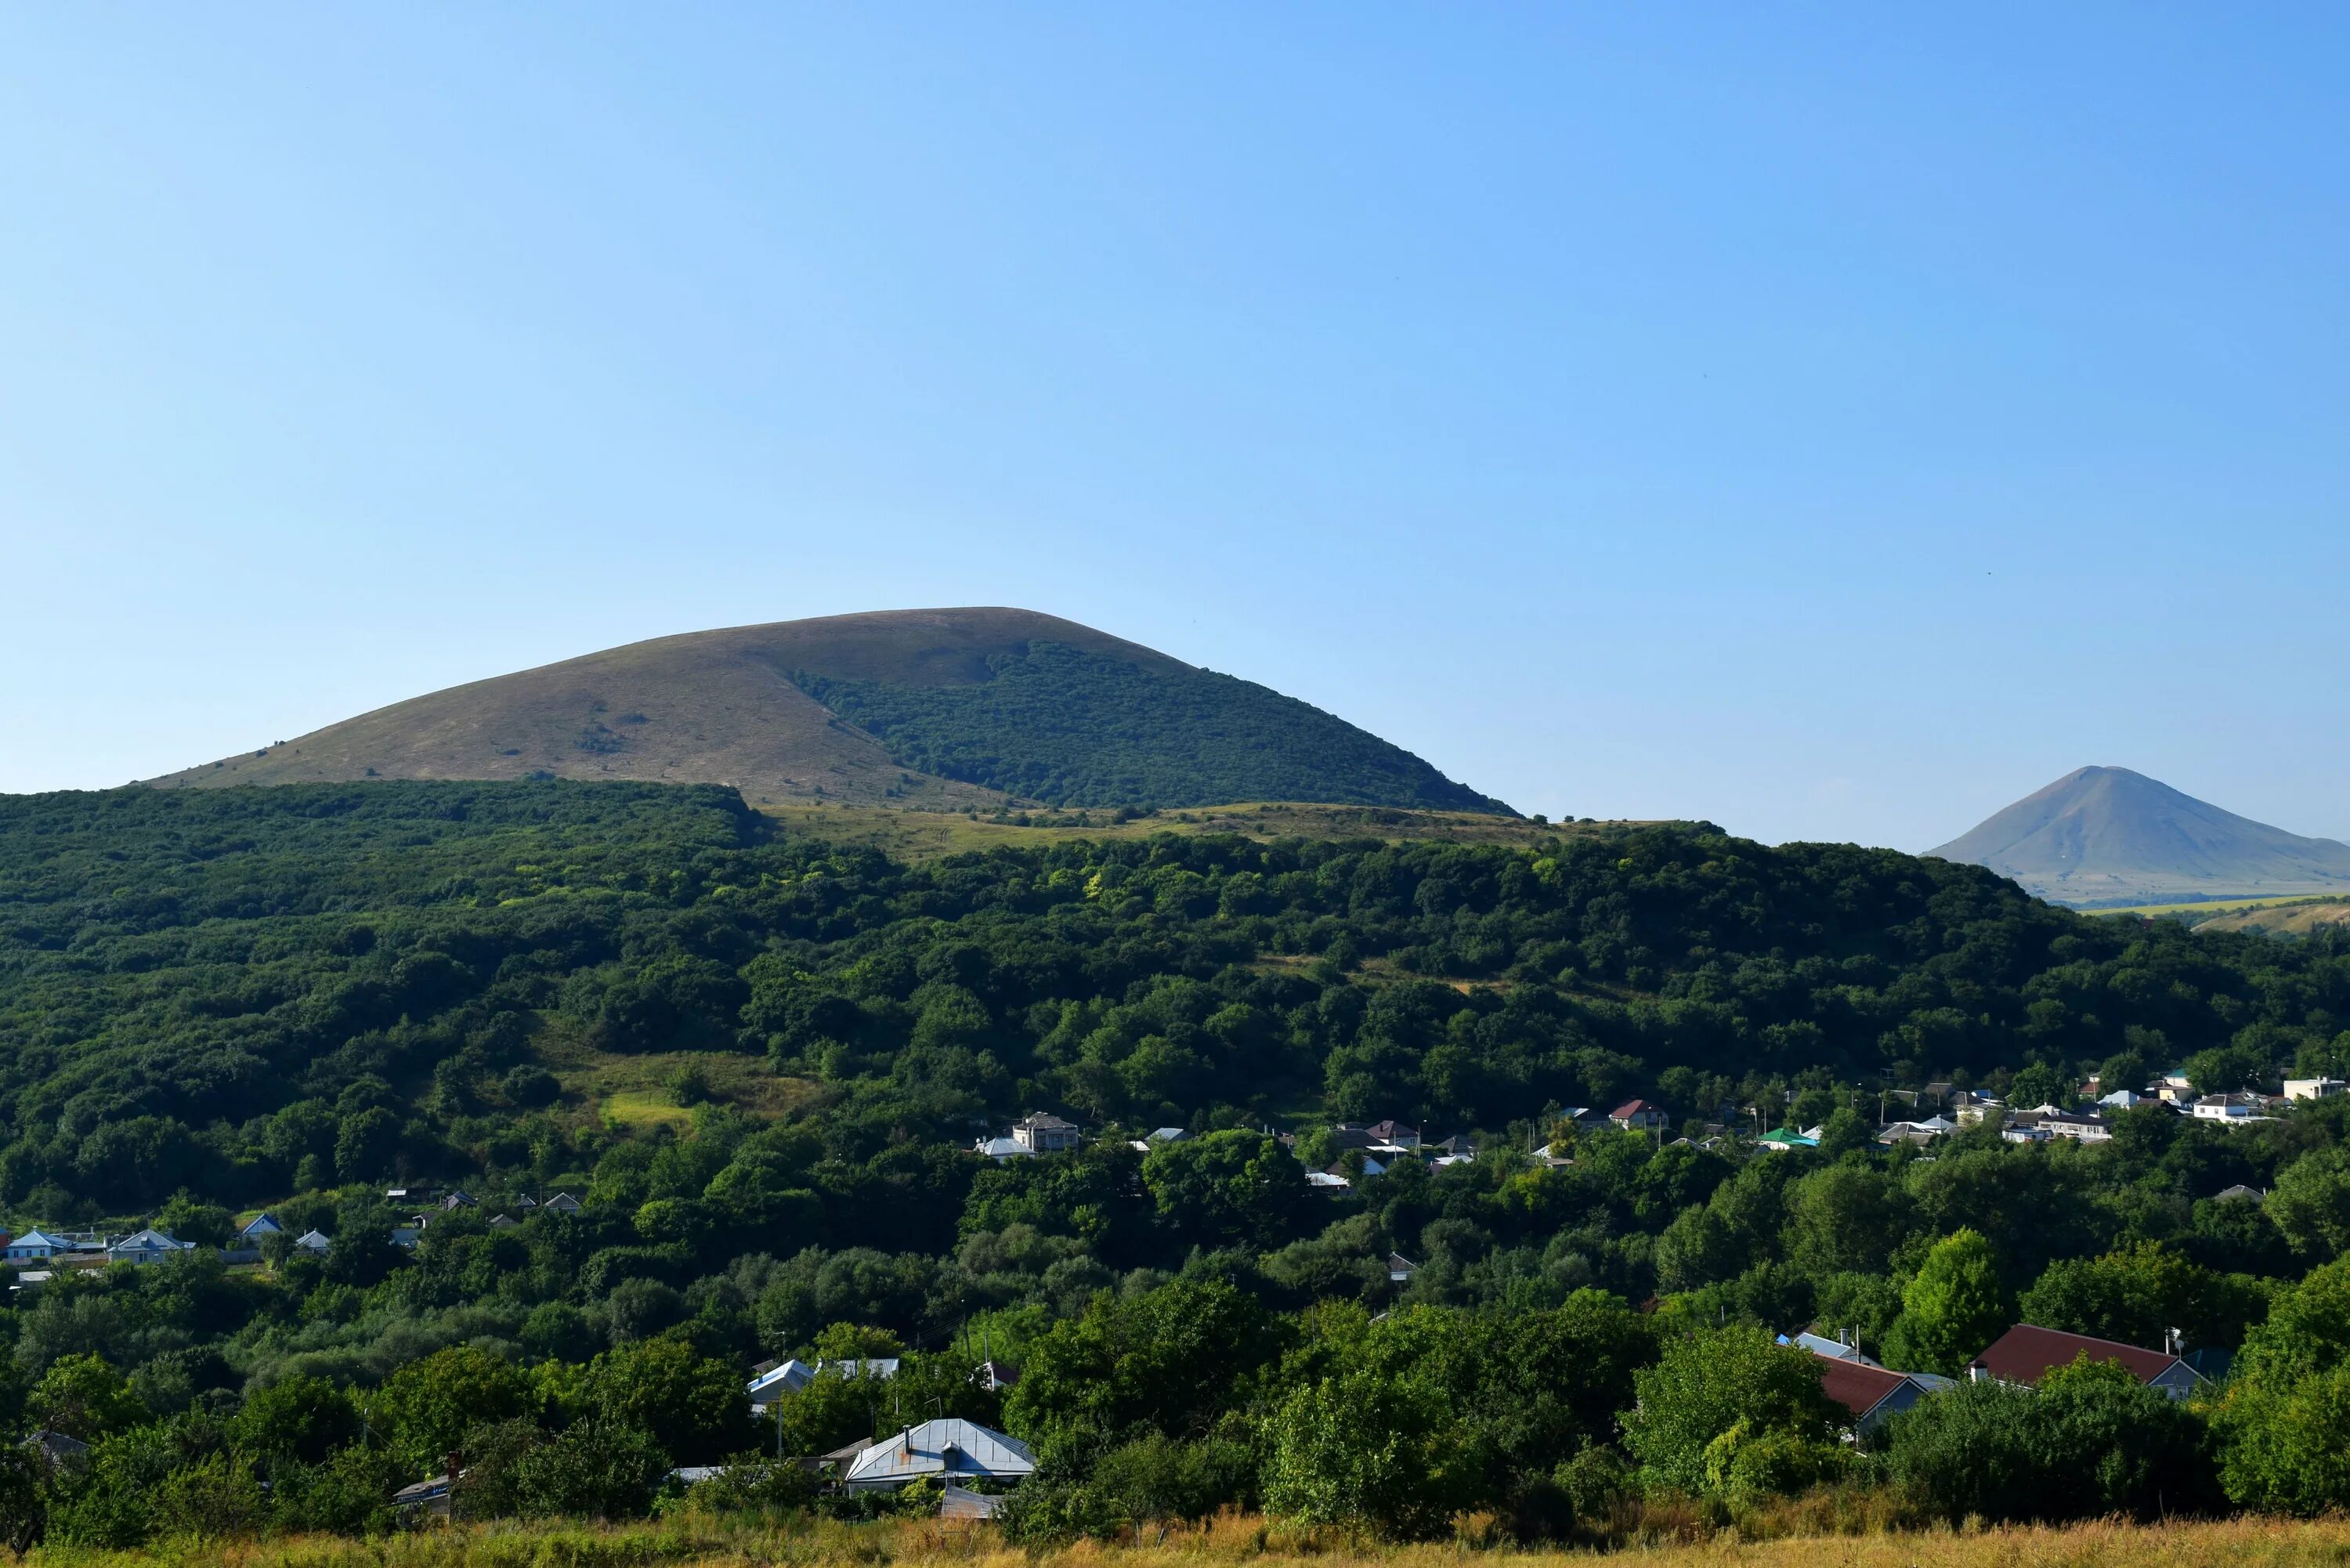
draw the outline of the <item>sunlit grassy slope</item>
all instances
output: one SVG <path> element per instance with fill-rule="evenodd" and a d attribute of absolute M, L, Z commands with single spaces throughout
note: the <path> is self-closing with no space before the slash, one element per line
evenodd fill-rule
<path fill-rule="evenodd" d="M 1255 802 L 1158 813 L 1120 823 L 1107 811 L 1068 811 L 966 815 L 848 805 L 766 805 L 758 808 L 786 828 L 837 841 L 869 844 L 899 857 L 923 858 L 1001 846 L 1027 846 L 1081 839 L 1146 837 L 1159 833 L 1184 835 L 1236 834 L 1261 840 L 1292 836 L 1321 841 L 1368 838 L 1486 844 L 1530 844 L 1545 837 L 1599 832 L 1642 824 L 1539 824 L 1528 819 L 1474 813 L 1311 804 Z"/>

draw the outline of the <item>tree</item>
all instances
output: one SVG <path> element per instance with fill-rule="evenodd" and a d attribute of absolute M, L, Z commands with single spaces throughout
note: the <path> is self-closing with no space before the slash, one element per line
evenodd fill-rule
<path fill-rule="evenodd" d="M 28 1415 L 37 1426 L 92 1443 L 148 1421 L 151 1413 L 130 1389 L 126 1379 L 100 1356 L 87 1354 L 66 1356 L 54 1363 L 36 1386 L 28 1401 Z"/>
<path fill-rule="evenodd" d="M 1709 1452 L 1717 1440 L 1743 1424 L 1739 1441 L 1753 1441 L 1781 1432 L 1804 1443 L 1827 1443 L 1835 1432 L 1835 1410 L 1821 1390 L 1822 1364 L 1809 1353 L 1776 1345 L 1768 1331 L 1750 1323 L 1733 1323 L 1668 1341 L 1657 1364 L 1634 1374 L 1638 1403 L 1624 1419 L 1626 1444 L 1652 1480 L 1694 1494 L 1709 1490 Z M 1714 1480 L 1721 1473 L 1717 1453 Z"/>
<path fill-rule="evenodd" d="M 1954 1522 L 1972 1515 L 1993 1521 L 2054 1521 L 2121 1514 L 2141 1519 L 2215 1510 L 2222 1500 L 2199 1415 L 2118 1366 L 2084 1359 L 2049 1374 L 2035 1389 L 1983 1378 L 1928 1397 L 1887 1424 L 1885 1438 L 1888 1473 L 1936 1512 Z"/>
<path fill-rule="evenodd" d="M 2198 1052 L 2187 1058 L 2183 1068 L 2196 1093 L 2203 1095 L 2230 1093 L 2258 1086 L 2271 1073 L 2271 1064 L 2264 1053 L 2243 1042 Z"/>
<path fill-rule="evenodd" d="M 2268 1218 L 2297 1251 L 2323 1260 L 2339 1257 L 2350 1249 L 2350 1147 L 2336 1145 L 2304 1155 L 2280 1171 L 2265 1205 Z"/>
<path fill-rule="evenodd" d="M 2013 1321 L 2013 1313 L 1988 1241 L 1971 1229 L 1961 1229 L 1935 1244 L 1903 1294 L 1903 1311 L 1887 1337 L 1887 1363 L 1906 1369 L 1955 1376 Z"/>
<path fill-rule="evenodd" d="M 1428 1539 L 1442 1533 L 1472 1494 L 1473 1467 L 1440 1419 L 1441 1412 L 1415 1383 L 1378 1373 L 1360 1372 L 1343 1378 L 1316 1382 L 1295 1390 L 1281 1403 L 1268 1425 L 1263 1480 L 1264 1505 L 1274 1515 L 1305 1524 L 1352 1525 L 1388 1539 Z"/>
<path fill-rule="evenodd" d="M 2127 1251 L 2092 1259 L 2070 1259 L 2053 1262 L 2018 1303 L 2022 1322 L 2149 1347 L 2162 1345 L 2167 1329 L 2179 1328 L 2199 1344 L 2233 1344 L 2265 1304 L 2257 1290 L 2243 1282 L 2230 1282 L 2157 1243 L 2146 1242 Z"/>
<path fill-rule="evenodd" d="M 36 1450 L 16 1443 L 0 1445 L 0 1542 L 4 1542 L 19 1560 L 46 1535 L 47 1524 L 47 1468 Z"/>
<path fill-rule="evenodd" d="M 420 1476 L 439 1469 L 450 1453 L 458 1452 L 464 1435 L 476 1426 L 515 1418 L 526 1413 L 526 1384 L 518 1370 L 500 1357 L 473 1346 L 452 1346 L 393 1372 L 372 1397 L 369 1415 L 408 1471 Z"/>
<path fill-rule="evenodd" d="M 1282 1334 L 1258 1301 L 1220 1280 L 1182 1279 L 1135 1296 L 1096 1295 L 1079 1317 L 1059 1323 L 1031 1344 L 1020 1380 L 1006 1399 L 1006 1418 L 1015 1433 L 1048 1443 L 1085 1438 L 1113 1441 L 1140 1428 L 1154 1428 L 1176 1437 L 1205 1434 L 1222 1413 L 1244 1404 L 1257 1372 L 1278 1355 Z"/>
<path fill-rule="evenodd" d="M 239 1450 L 255 1456 L 315 1465 L 325 1461 L 333 1450 L 359 1438 L 362 1425 L 356 1407 L 346 1391 L 320 1377 L 296 1376 L 253 1392 L 230 1423 L 230 1439 Z"/>
<path fill-rule="evenodd" d="M 674 1464 L 684 1465 L 713 1463 L 744 1448 L 750 1439 L 750 1412 L 743 1382 L 732 1365 L 702 1355 L 682 1339 L 664 1337 L 629 1345 L 597 1357 L 589 1366 L 583 1387 L 584 1397 L 607 1423 L 648 1433 L 666 1450 Z"/>
<path fill-rule="evenodd" d="M 1295 1157 L 1274 1138 L 1236 1128 L 1157 1147 L 1143 1159 L 1143 1180 L 1161 1217 L 1188 1242 L 1211 1248 L 1237 1243 L 1263 1249 L 1289 1241 L 1313 1196 Z"/>

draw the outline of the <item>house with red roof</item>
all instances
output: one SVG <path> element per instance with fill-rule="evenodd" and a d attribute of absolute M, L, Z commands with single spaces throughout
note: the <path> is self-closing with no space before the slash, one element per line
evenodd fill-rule
<path fill-rule="evenodd" d="M 1609 1113 L 1608 1119 L 1615 1126 L 1631 1130 L 1652 1131 L 1665 1128 L 1669 1124 L 1669 1116 L 1664 1109 L 1651 1102 L 1637 1098 L 1627 1102 Z"/>
<path fill-rule="evenodd" d="M 2178 1355 L 2118 1342 L 2021 1324 L 2004 1334 L 1969 1365 L 1970 1376 L 2035 1386 L 2049 1373 L 2085 1356 L 2093 1362 L 2110 1362 L 2126 1368 L 2141 1384 L 2160 1388 L 2173 1398 L 2185 1399 L 2203 1378 Z"/>
<path fill-rule="evenodd" d="M 1951 1386 L 1951 1380 L 1927 1374 L 1911 1374 L 1895 1371 L 1858 1358 L 1824 1355 L 1814 1350 L 1823 1368 L 1822 1388 L 1826 1397 L 1851 1413 L 1854 1436 L 1865 1437 L 1891 1417 L 1909 1408 L 1930 1393 Z"/>

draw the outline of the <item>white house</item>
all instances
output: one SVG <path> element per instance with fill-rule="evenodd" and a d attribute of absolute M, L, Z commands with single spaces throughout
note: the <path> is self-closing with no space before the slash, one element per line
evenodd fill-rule
<path fill-rule="evenodd" d="M 852 1460 L 842 1480 L 850 1490 L 893 1490 L 919 1479 L 934 1476 L 949 1482 L 971 1480 L 1016 1481 L 1034 1474 L 1036 1467 L 1034 1452 L 1007 1435 L 962 1418 L 943 1418 L 925 1422 L 868 1447 Z"/>
<path fill-rule="evenodd" d="M 258 1246 L 263 1237 L 283 1233 L 284 1228 L 271 1214 L 264 1212 L 248 1222 L 239 1232 L 240 1239 L 248 1246 Z"/>
<path fill-rule="evenodd" d="M 150 1226 L 122 1240 L 107 1248 L 108 1261 L 142 1266 L 160 1262 L 193 1250 L 193 1244 L 182 1241 Z"/>
<path fill-rule="evenodd" d="M 902 1365 L 899 1357 L 806 1361 L 792 1358 L 759 1373 L 746 1383 L 746 1391 L 756 1413 L 775 1398 L 806 1389 L 821 1374 L 828 1372 L 846 1378 L 868 1377 L 887 1378 L 895 1376 Z"/>
<path fill-rule="evenodd" d="M 2213 1120 L 2240 1125 L 2255 1121 L 2273 1119 L 2266 1116 L 2267 1103 L 2264 1097 L 2256 1094 L 2240 1092 L 2200 1096 L 2193 1101 L 2192 1115 L 2199 1119 Z"/>
<path fill-rule="evenodd" d="M 1012 1158 L 1029 1158 L 1035 1152 L 1014 1137 L 1006 1136 L 979 1138 L 974 1145 L 975 1151 L 1000 1163 Z"/>
<path fill-rule="evenodd" d="M 2315 1100 L 2333 1096 L 2350 1089 L 2350 1082 L 2324 1076 L 2310 1078 L 2289 1078 L 2283 1081 L 2284 1096 L 2290 1100 Z"/>
<path fill-rule="evenodd" d="M 295 1250 L 316 1255 L 325 1255 L 331 1248 L 331 1239 L 314 1228 L 307 1231 L 293 1242 Z"/>
<path fill-rule="evenodd" d="M 1079 1130 L 1076 1125 L 1050 1113 L 1037 1112 L 1024 1117 L 1012 1127 L 1010 1136 L 1029 1152 L 1038 1154 L 1073 1150 L 1080 1145 Z"/>
<path fill-rule="evenodd" d="M 547 1211 L 562 1214 L 577 1213 L 581 1208 L 579 1200 L 566 1192 L 558 1192 L 546 1200 L 543 1206 Z"/>
<path fill-rule="evenodd" d="M 47 1262 L 57 1253 L 69 1249 L 70 1243 L 66 1240 L 36 1229 L 8 1241 L 4 1256 L 10 1262 Z"/>

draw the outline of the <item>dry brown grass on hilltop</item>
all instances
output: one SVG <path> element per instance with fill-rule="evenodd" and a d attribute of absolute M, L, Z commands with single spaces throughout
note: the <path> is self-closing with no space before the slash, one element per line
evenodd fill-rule
<path fill-rule="evenodd" d="M 365 1542 L 317 1536 L 269 1542 L 191 1542 L 115 1554 L 44 1547 L 30 1563 L 86 1567 L 208 1563 L 228 1568 L 1242 1568 L 1247 1564 L 1311 1563 L 1316 1568 L 1452 1568 L 1486 1554 L 1522 1563 L 1590 1561 L 1592 1552 L 1474 1550 L 1458 1542 L 1385 1547 L 1269 1529 L 1260 1519 L 1227 1517 L 1198 1529 L 1172 1529 L 1162 1543 L 1113 1545 L 1087 1542 L 1033 1552 L 1003 1542 L 993 1531 L 915 1522 L 854 1525 L 802 1521 L 776 1527 L 694 1520 L 610 1526 L 514 1526 L 426 1530 Z M 2238 1520 L 2147 1526 L 2105 1522 L 2066 1527 L 1803 1535 L 1749 1542 L 1729 1532 L 1694 1541 L 1628 1545 L 1604 1555 L 1630 1568 L 2081 1568 L 2296 1567 L 2350 1560 L 2350 1521 Z"/>

